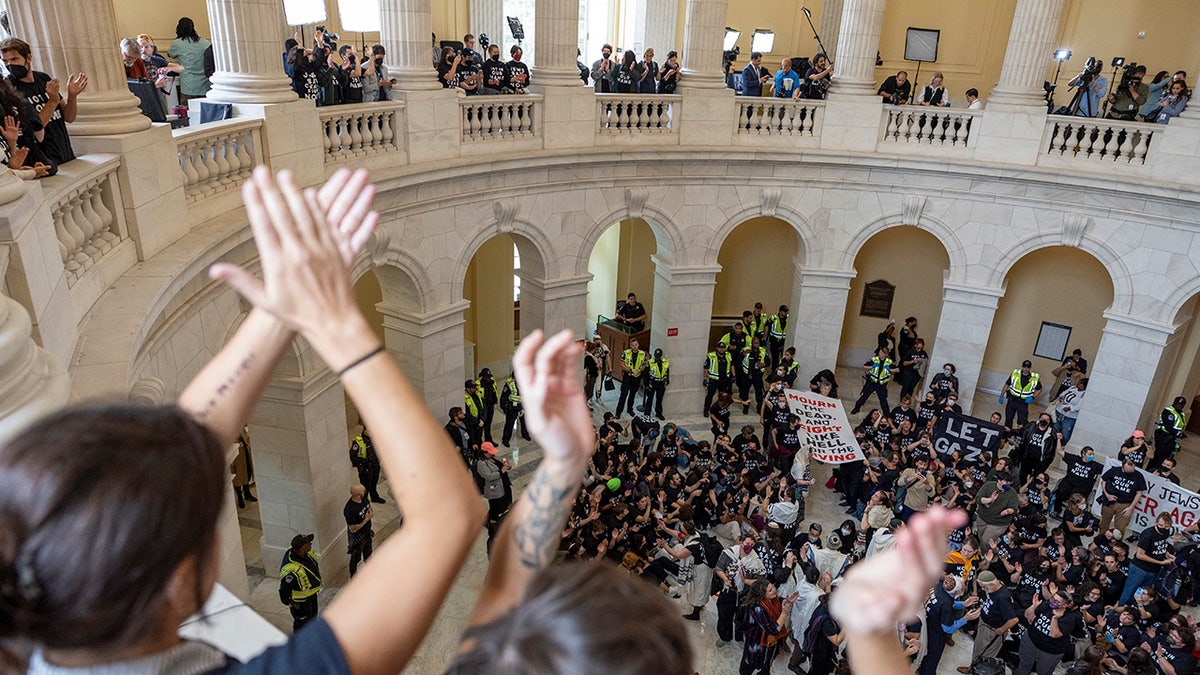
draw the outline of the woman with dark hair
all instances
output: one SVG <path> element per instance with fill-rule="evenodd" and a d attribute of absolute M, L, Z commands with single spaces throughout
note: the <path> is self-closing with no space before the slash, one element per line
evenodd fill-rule
<path fill-rule="evenodd" d="M 959 381 L 956 375 L 956 366 L 952 363 L 945 363 L 941 371 L 936 374 L 929 383 L 929 390 L 935 394 L 937 406 L 943 406 L 951 393 L 957 394 L 959 391 Z"/>
<path fill-rule="evenodd" d="M 631 50 L 625 50 L 621 65 L 613 70 L 610 76 L 613 93 L 637 93 L 643 74 L 642 66 L 637 63 L 636 53 Z"/>
<path fill-rule="evenodd" d="M 476 537 L 483 515 L 482 504 L 448 439 L 357 309 L 348 271 L 378 222 L 366 173 L 337 172 L 320 191 L 301 194 L 290 174 L 282 172 L 278 182 L 261 166 L 242 190 L 264 273 L 261 281 L 235 265 L 215 264 L 209 274 L 232 285 L 253 307 L 235 334 L 170 406 L 148 407 L 119 403 L 86 404 L 56 412 L 37 422 L 0 450 L 0 645 L 29 645 L 30 664 L 4 664 L 31 673 L 395 673 L 402 669 L 423 638 Z M 180 622 L 201 609 L 215 582 L 220 561 L 218 524 L 229 478 L 227 456 L 279 361 L 299 332 L 339 380 L 374 432 L 377 451 L 405 517 L 404 527 L 392 534 L 324 612 L 282 644 L 242 666 L 209 645 L 179 638 Z"/>
<path fill-rule="evenodd" d="M 743 606 L 746 617 L 746 626 L 742 657 L 739 668 L 739 675 L 753 675 L 757 673 L 770 673 L 771 666 L 778 652 L 780 641 L 786 638 L 792 606 L 799 596 L 798 591 L 781 600 L 774 585 L 764 579 L 749 586 L 743 600 Z"/>
<path fill-rule="evenodd" d="M 168 48 L 167 56 L 177 61 L 184 69 L 180 77 L 180 105 L 186 105 L 188 99 L 205 97 L 210 87 L 208 73 L 212 72 L 206 65 L 206 61 L 211 62 L 212 57 L 210 41 L 199 36 L 192 18 L 184 17 L 179 19 L 176 29 L 176 38 Z"/>
<path fill-rule="evenodd" d="M 0 79 L 0 149 L 3 153 L 2 162 L 24 179 L 39 178 L 57 174 L 57 167 L 45 154 L 42 150 L 40 141 L 44 133 L 40 117 L 35 110 L 7 79 Z"/>

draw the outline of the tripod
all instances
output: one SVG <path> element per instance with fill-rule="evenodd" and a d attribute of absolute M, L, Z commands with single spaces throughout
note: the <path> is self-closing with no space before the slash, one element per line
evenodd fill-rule
<path fill-rule="evenodd" d="M 816 28 L 811 19 L 811 11 L 806 7 L 802 7 L 802 10 L 814 34 L 814 37 L 822 53 L 826 55 L 827 60 L 831 65 L 833 61 L 833 56 L 824 46 Z"/>
<path fill-rule="evenodd" d="M 1054 110 L 1054 98 L 1062 67 L 1064 61 L 1059 59 L 1053 85 L 1050 89 L 1047 101 L 1048 107 L 1048 111 L 1053 112 Z"/>
<path fill-rule="evenodd" d="M 1117 74 L 1118 74 L 1119 66 L 1114 66 L 1113 71 L 1113 75 L 1110 81 L 1107 93 L 1102 110 L 1099 116 L 1104 117 L 1106 116 L 1110 104 L 1115 96 L 1115 92 L 1118 85 Z"/>

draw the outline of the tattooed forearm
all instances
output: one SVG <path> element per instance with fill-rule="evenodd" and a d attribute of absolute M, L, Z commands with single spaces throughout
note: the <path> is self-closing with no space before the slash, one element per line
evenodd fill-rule
<path fill-rule="evenodd" d="M 212 412 L 217 409 L 221 402 L 234 388 L 237 383 L 249 370 L 255 359 L 255 355 L 252 351 L 238 365 L 236 369 L 219 385 L 209 398 L 203 408 L 195 412 L 194 417 L 199 423 L 205 423 Z"/>
<path fill-rule="evenodd" d="M 519 552 L 522 564 L 529 569 L 539 569 L 545 567 L 553 557 L 561 538 L 561 534 L 578 485 L 578 477 L 570 474 L 555 476 L 552 471 L 543 466 L 534 474 L 523 498 L 528 502 L 528 508 L 514 528 L 513 540 Z"/>

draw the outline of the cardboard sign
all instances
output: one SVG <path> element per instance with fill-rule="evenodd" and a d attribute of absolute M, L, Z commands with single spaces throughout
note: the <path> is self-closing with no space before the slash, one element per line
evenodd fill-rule
<path fill-rule="evenodd" d="M 855 436 L 841 401 L 814 393 L 787 389 L 786 394 L 790 411 L 800 418 L 801 441 L 811 459 L 825 463 L 838 464 L 863 460 L 865 457 Z"/>
<path fill-rule="evenodd" d="M 994 459 L 1004 432 L 1003 426 L 962 414 L 954 413 L 939 414 L 932 438 L 935 450 L 941 458 L 948 458 L 953 451 L 958 450 L 965 461 L 976 461 L 983 451 L 991 452 Z"/>
<path fill-rule="evenodd" d="M 1182 528 L 1190 527 L 1200 521 L 1200 494 L 1185 489 L 1164 478 L 1138 468 L 1146 482 L 1147 488 L 1132 515 L 1128 529 L 1132 532 L 1139 532 L 1145 528 L 1154 526 L 1155 520 L 1160 513 L 1165 513 L 1170 515 L 1175 526 Z M 1092 512 L 1099 517 L 1101 506 L 1097 500 L 1101 493 L 1099 486 L 1093 495 Z M 1120 464 L 1115 458 L 1108 458 L 1105 463 L 1102 475 L 1106 473 L 1112 468 L 1120 469 Z"/>

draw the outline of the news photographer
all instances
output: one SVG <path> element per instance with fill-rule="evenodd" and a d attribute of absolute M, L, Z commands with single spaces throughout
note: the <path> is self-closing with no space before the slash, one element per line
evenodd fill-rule
<path fill-rule="evenodd" d="M 1146 72 L 1146 67 L 1135 63 L 1126 63 L 1123 68 L 1120 83 L 1112 90 L 1107 99 L 1107 113 L 1104 118 L 1130 121 L 1134 120 L 1139 110 L 1149 100 L 1149 86 L 1143 82 Z"/>
<path fill-rule="evenodd" d="M 1095 57 L 1089 57 L 1081 73 L 1068 82 L 1069 87 L 1079 87 L 1071 102 L 1063 112 L 1070 115 L 1088 117 L 1098 117 L 1100 110 L 1100 103 L 1108 88 L 1108 80 L 1100 73 L 1104 65 Z"/>

